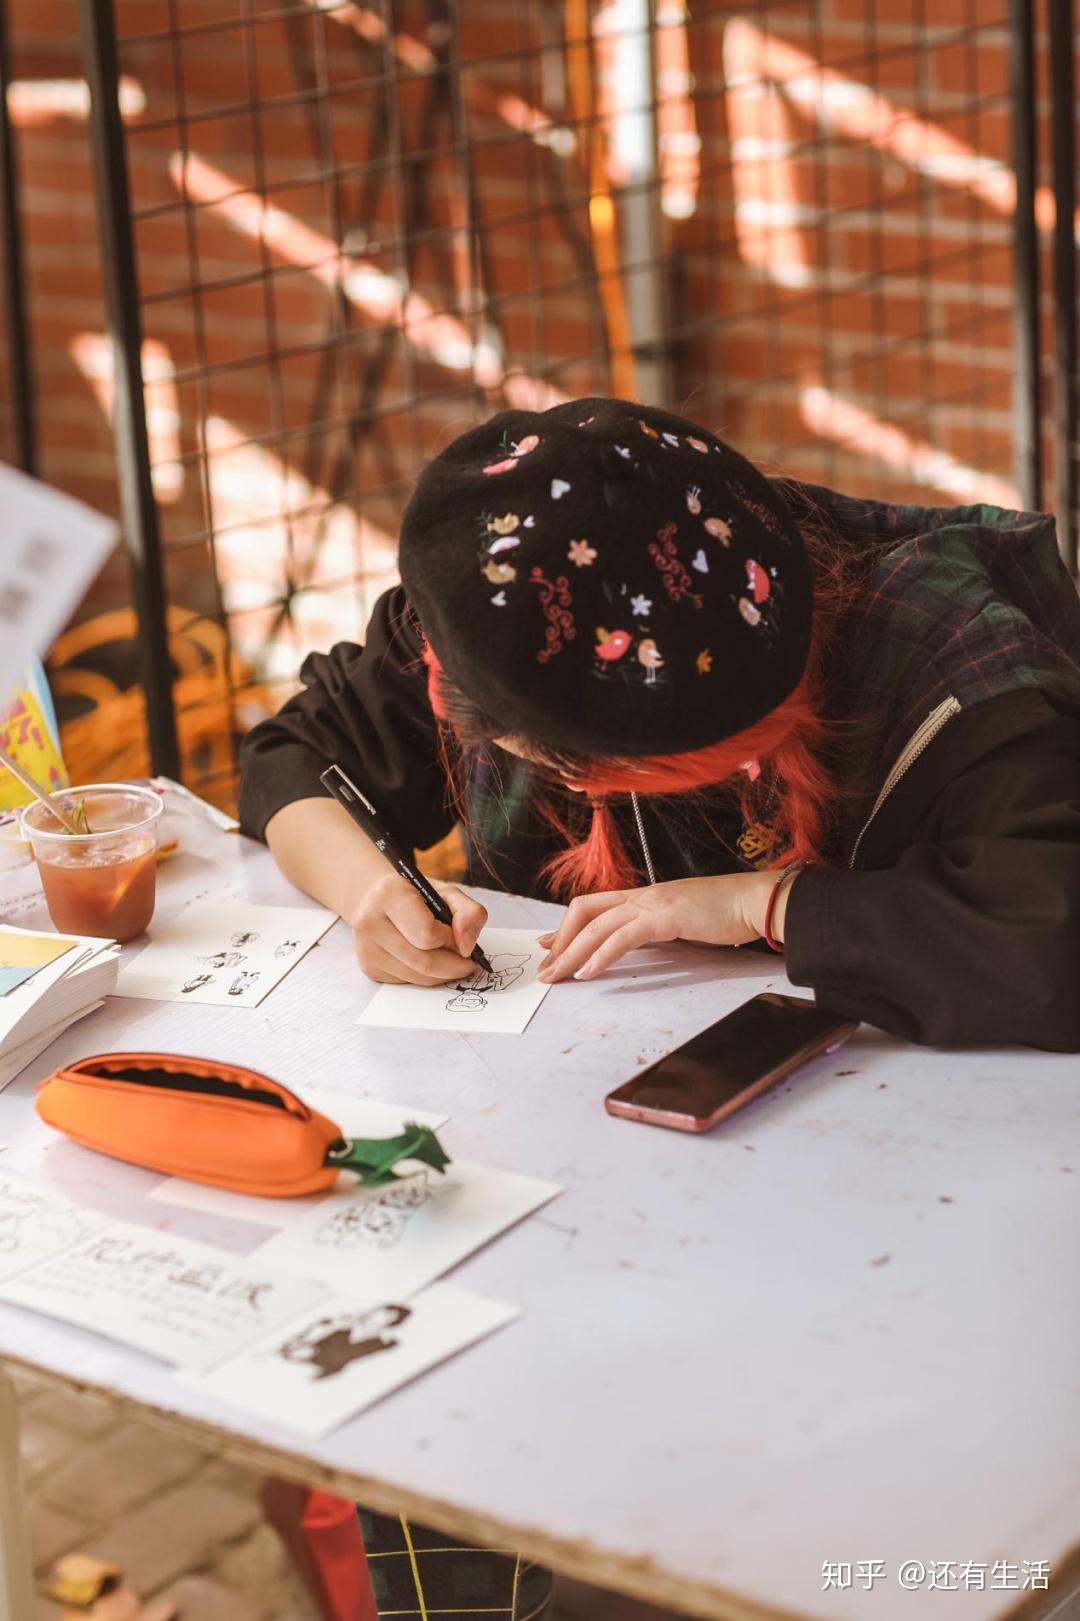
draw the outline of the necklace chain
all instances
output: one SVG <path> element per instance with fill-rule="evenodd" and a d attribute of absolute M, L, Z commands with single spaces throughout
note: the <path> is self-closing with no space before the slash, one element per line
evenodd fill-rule
<path fill-rule="evenodd" d="M 643 819 L 638 799 L 636 792 L 631 792 L 630 798 L 649 883 L 654 886 L 657 882 L 656 874 L 648 842 L 645 833 Z"/>

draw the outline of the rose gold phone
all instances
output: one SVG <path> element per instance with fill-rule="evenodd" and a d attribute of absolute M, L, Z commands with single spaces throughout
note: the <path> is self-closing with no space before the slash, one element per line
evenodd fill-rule
<path fill-rule="evenodd" d="M 756 996 L 610 1093 L 604 1106 L 613 1115 L 689 1132 L 705 1132 L 812 1058 L 835 1051 L 857 1030 L 859 1022 L 834 1014 L 805 999 L 768 991 Z"/>

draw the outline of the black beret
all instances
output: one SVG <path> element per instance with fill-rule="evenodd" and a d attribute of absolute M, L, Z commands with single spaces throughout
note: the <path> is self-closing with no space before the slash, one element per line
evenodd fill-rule
<path fill-rule="evenodd" d="M 505 733 L 580 756 L 673 754 L 712 745 L 762 719 L 791 693 L 805 669 L 812 614 L 812 569 L 792 513 L 772 481 L 709 431 L 666 411 L 616 399 L 587 397 L 540 412 L 506 411 L 456 439 L 423 469 L 403 517 L 399 560 L 404 587 L 433 651 L 452 683 Z"/>

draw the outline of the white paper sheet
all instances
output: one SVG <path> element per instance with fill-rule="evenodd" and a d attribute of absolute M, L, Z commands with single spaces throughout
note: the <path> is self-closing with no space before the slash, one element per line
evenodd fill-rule
<path fill-rule="evenodd" d="M 260 1246 L 256 1254 L 265 1262 L 319 1280 L 369 1302 L 410 1294 L 433 1281 L 487 1242 L 555 1197 L 562 1189 L 555 1183 L 457 1160 L 442 1174 L 427 1169 L 378 1189 L 346 1188 L 334 1190 L 313 1208 L 285 1214 L 280 1232 Z"/>
<path fill-rule="evenodd" d="M 239 902 L 220 903 L 198 900 L 191 902 L 169 922 L 150 925 L 151 942 L 119 975 L 116 994 L 125 997 L 246 1007 L 256 1007 L 336 920 L 334 914 L 323 909 L 251 905 Z"/>
<path fill-rule="evenodd" d="M 96 574 L 104 564 L 118 537 L 115 524 L 80 502 L 4 465 L 0 470 L 0 503 L 4 516 L 2 579 L 0 586 L 0 699 L 5 699 L 25 677 L 26 668 L 34 654 L 44 655 L 66 623 Z"/>
<path fill-rule="evenodd" d="M 202 1371 L 287 1320 L 309 1310 L 326 1292 L 318 1283 L 279 1272 L 260 1257 L 241 1258 L 207 1245 L 125 1222 L 111 1222 L 95 1233 L 0 1284 L 0 1299 L 30 1308 L 134 1346 L 178 1366 Z"/>
<path fill-rule="evenodd" d="M 297 1319 L 207 1374 L 183 1377 L 183 1382 L 310 1437 L 319 1437 L 413 1378 L 521 1315 L 519 1308 L 491 1301 L 447 1284 L 436 1284 L 410 1300 L 371 1304 L 365 1298 L 353 1302 L 347 1294 L 334 1295 L 315 1312 Z"/>
<path fill-rule="evenodd" d="M 93 1235 L 110 1224 L 111 1218 L 80 1207 L 62 1195 L 46 1179 L 10 1172 L 0 1173 L 0 1281 L 5 1279 Z"/>
<path fill-rule="evenodd" d="M 360 1025 L 462 1032 L 521 1034 L 551 987 L 536 980 L 536 967 L 546 953 L 538 944 L 535 929 L 491 929 L 484 930 L 481 944 L 493 967 L 492 975 L 479 967 L 462 981 L 435 988 L 403 985 L 382 985 L 360 1015 Z"/>
<path fill-rule="evenodd" d="M 147 1198 L 166 1204 L 277 1228 L 297 1220 L 301 1211 L 309 1210 L 332 1195 L 325 1193 L 287 1200 L 251 1196 L 172 1177 L 153 1187 Z M 445 1123 L 446 1116 L 335 1092 L 312 1090 L 303 1095 L 305 1103 L 334 1121 L 348 1137 L 394 1136 L 401 1133 L 409 1121 L 436 1129 Z"/>

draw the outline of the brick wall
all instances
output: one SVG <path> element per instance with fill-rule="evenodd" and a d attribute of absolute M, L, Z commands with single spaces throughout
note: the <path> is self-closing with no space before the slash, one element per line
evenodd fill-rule
<path fill-rule="evenodd" d="M 638 181 L 657 232 L 651 242 L 634 227 L 634 0 L 464 0 L 458 37 L 417 0 L 397 4 L 389 31 L 376 7 L 316 0 L 116 0 L 146 347 L 149 425 L 177 644 L 190 772 L 221 798 L 231 791 L 228 727 L 241 728 L 286 690 L 305 649 L 360 633 L 375 595 L 393 575 L 397 514 L 420 459 L 457 430 L 503 404 L 649 386 L 624 349 L 637 310 L 633 283 L 659 291 L 671 348 L 670 399 L 767 465 L 864 493 L 1012 503 L 1010 210 L 1007 6 L 958 0 L 824 0 L 739 7 L 662 0 L 655 15 L 660 169 Z M 74 0 L 11 0 L 15 92 L 43 476 L 108 511 L 116 507 L 111 395 Z M 103 734 L 82 725 L 94 705 L 123 699 L 128 769 L 137 762 L 140 721 L 129 632 L 126 569 L 118 557 L 91 594 L 53 666 L 78 749 L 92 753 Z M 480 221 L 480 256 L 469 253 L 469 218 Z"/>

